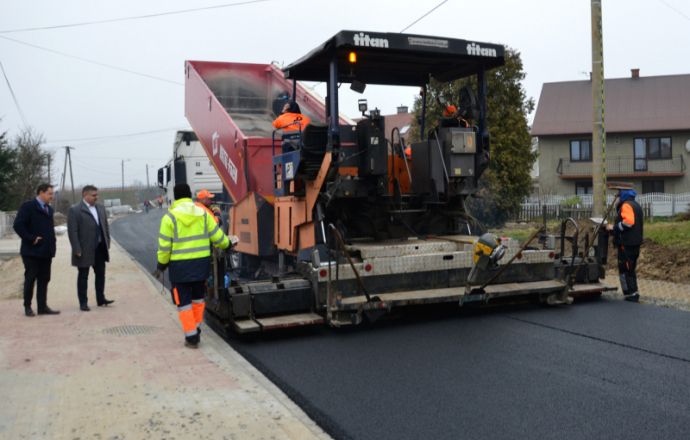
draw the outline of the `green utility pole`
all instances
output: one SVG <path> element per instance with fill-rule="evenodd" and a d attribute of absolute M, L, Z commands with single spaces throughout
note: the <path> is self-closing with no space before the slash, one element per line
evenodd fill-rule
<path fill-rule="evenodd" d="M 593 200 L 593 217 L 602 217 L 606 210 L 606 161 L 605 157 L 606 141 L 606 136 L 604 120 L 605 106 L 604 75 L 604 66 L 601 0 L 591 0 L 591 20 L 592 70 L 591 78 L 592 86 L 593 119 L 592 142 L 592 158 Z"/>

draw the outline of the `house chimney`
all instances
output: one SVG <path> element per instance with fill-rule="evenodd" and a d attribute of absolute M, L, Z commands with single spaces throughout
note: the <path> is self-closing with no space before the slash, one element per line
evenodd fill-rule
<path fill-rule="evenodd" d="M 639 76 L 640 69 L 638 68 L 634 68 L 632 69 L 631 70 L 631 78 L 634 79 L 639 79 L 640 75 Z"/>
<path fill-rule="evenodd" d="M 397 107 L 397 113 L 400 114 L 404 113 L 408 113 L 408 107 L 403 105 L 401 105 Z"/>

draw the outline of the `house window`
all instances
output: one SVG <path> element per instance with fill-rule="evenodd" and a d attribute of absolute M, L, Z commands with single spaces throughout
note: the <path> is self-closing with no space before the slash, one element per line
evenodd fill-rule
<path fill-rule="evenodd" d="M 664 193 L 664 180 L 647 180 L 642 182 L 642 193 Z"/>
<path fill-rule="evenodd" d="M 634 157 L 635 163 L 634 165 L 635 171 L 647 171 L 647 160 L 670 159 L 672 156 L 672 143 L 670 137 L 651 137 L 649 138 L 634 138 Z"/>
<path fill-rule="evenodd" d="M 593 191 L 592 182 L 588 181 L 583 181 L 581 182 L 575 182 L 575 191 L 576 195 L 584 195 L 593 194 Z"/>
<path fill-rule="evenodd" d="M 570 160 L 574 162 L 591 162 L 591 140 L 570 140 Z"/>

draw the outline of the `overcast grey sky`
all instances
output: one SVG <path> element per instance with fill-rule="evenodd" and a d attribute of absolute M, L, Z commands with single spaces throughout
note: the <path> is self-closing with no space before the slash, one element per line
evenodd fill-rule
<path fill-rule="evenodd" d="M 442 0 L 348 0 L 278 0 L 183 14 L 59 29 L 7 33 L 3 30 L 91 21 L 230 3 L 234 0 L 121 0 L 114 2 L 79 0 L 0 0 L 0 37 L 5 37 L 173 81 L 167 82 L 105 68 L 0 38 L 0 57 L 28 124 L 46 136 L 48 149 L 70 144 L 77 148 L 73 153 L 75 184 L 119 185 L 121 159 L 131 159 L 125 163 L 125 182 L 145 181 L 145 165 L 150 164 L 152 184 L 156 169 L 168 161 L 176 128 L 188 128 L 184 115 L 184 87 L 173 82 L 183 82 L 183 67 L 185 59 L 289 64 L 342 29 L 399 32 Z M 479 1 L 449 0 L 406 32 L 500 43 L 521 51 L 527 76 L 524 84 L 529 96 L 538 99 L 543 82 L 586 79 L 591 66 L 590 39 L 590 0 L 487 0 Z M 629 76 L 629 68 L 640 67 L 642 76 L 690 73 L 690 3 L 682 0 L 602 0 L 606 78 Z M 369 87 L 365 94 L 370 106 L 392 114 L 398 104 L 411 106 L 416 89 Z M 4 80 L 0 79 L 0 129 L 15 135 L 23 124 Z M 342 98 L 340 110 L 352 117 L 356 115 L 356 95 Z M 146 135 L 90 140 L 81 139 L 152 131 Z M 52 174 L 56 177 L 62 170 L 63 153 L 58 152 Z"/>

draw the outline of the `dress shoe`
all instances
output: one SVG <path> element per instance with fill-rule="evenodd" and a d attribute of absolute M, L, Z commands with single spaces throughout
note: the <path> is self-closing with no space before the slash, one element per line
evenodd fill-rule
<path fill-rule="evenodd" d="M 81 311 L 86 311 L 86 312 L 90 311 L 90 307 L 89 309 L 88 305 L 81 305 L 80 308 Z"/>
<path fill-rule="evenodd" d="M 624 300 L 631 302 L 639 302 L 640 295 L 638 295 L 640 294 L 636 292 L 628 295 L 626 295 L 624 296 Z"/>
<path fill-rule="evenodd" d="M 99 307 L 107 306 L 115 302 L 116 301 L 112 300 L 105 299 L 103 302 L 99 303 L 98 304 Z"/>
<path fill-rule="evenodd" d="M 60 314 L 60 311 L 49 309 L 51 308 L 47 307 L 44 309 L 38 310 L 38 315 L 56 315 Z"/>
<path fill-rule="evenodd" d="M 35 315 L 34 311 L 30 308 L 32 307 L 25 307 L 25 315 L 28 317 L 34 317 Z"/>

